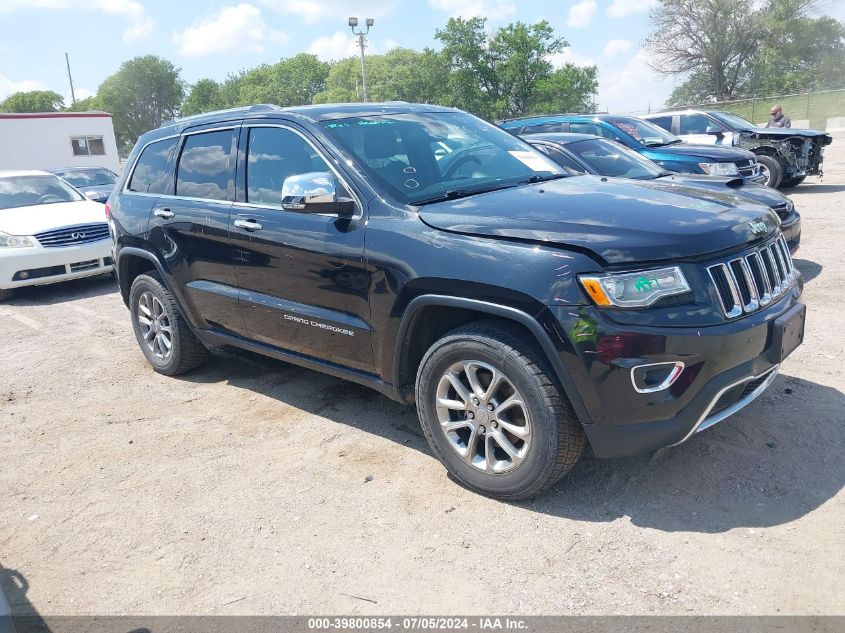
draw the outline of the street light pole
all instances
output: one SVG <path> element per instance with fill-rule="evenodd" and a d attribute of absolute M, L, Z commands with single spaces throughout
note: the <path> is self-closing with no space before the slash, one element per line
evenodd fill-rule
<path fill-rule="evenodd" d="M 354 35 L 358 36 L 358 43 L 360 50 L 363 97 L 364 102 L 369 102 L 367 85 L 365 61 L 365 52 L 366 40 L 365 36 L 374 23 L 372 17 L 365 20 L 366 29 L 355 29 L 358 25 L 358 17 L 349 17 L 348 23 Z"/>

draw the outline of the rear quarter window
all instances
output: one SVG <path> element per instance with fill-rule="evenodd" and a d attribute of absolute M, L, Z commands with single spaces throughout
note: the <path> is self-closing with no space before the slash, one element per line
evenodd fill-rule
<path fill-rule="evenodd" d="M 169 175 L 168 169 L 179 138 L 171 138 L 151 143 L 144 148 L 136 164 L 129 183 L 128 190 L 136 192 L 162 194 L 173 193 L 168 189 Z"/>

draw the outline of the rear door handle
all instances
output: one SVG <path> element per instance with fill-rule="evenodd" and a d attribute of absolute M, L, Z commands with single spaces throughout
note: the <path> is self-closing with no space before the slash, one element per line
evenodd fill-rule
<path fill-rule="evenodd" d="M 165 219 L 169 219 L 173 218 L 175 214 L 168 208 L 157 208 L 152 212 L 156 216 Z"/>
<path fill-rule="evenodd" d="M 235 227 L 241 228 L 248 231 L 252 232 L 260 230 L 264 227 L 254 219 L 236 219 L 233 223 Z"/>

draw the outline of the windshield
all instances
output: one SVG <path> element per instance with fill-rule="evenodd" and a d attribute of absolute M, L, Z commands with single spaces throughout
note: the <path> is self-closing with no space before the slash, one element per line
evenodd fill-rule
<path fill-rule="evenodd" d="M 85 199 L 77 191 L 57 177 L 52 175 L 29 175 L 27 176 L 16 176 L 0 177 L 0 209 L 77 201 Z"/>
<path fill-rule="evenodd" d="M 606 176 L 639 179 L 653 179 L 668 173 L 657 165 L 634 151 L 624 147 L 617 143 L 598 138 L 572 142 L 566 145 L 567 149 L 593 168 L 596 173 Z"/>
<path fill-rule="evenodd" d="M 712 116 L 730 127 L 742 129 L 756 129 L 758 126 L 734 114 L 725 112 L 711 112 Z"/>
<path fill-rule="evenodd" d="M 112 185 L 117 181 L 117 176 L 109 170 L 100 168 L 102 169 L 74 170 L 54 172 L 59 176 L 76 187 L 81 187 L 107 185 Z"/>
<path fill-rule="evenodd" d="M 524 183 L 565 176 L 563 170 L 547 157 L 527 144 L 508 133 L 471 115 L 460 112 L 435 112 L 380 115 L 332 120 L 322 124 L 327 134 L 347 151 L 364 172 L 388 191 L 390 195 L 404 204 L 423 204 L 441 199 L 456 198 Z"/>
<path fill-rule="evenodd" d="M 604 119 L 609 123 L 615 126 L 628 134 L 645 146 L 658 146 L 683 142 L 680 138 L 668 132 L 662 128 L 650 122 L 631 117 L 619 118 L 610 118 Z"/>

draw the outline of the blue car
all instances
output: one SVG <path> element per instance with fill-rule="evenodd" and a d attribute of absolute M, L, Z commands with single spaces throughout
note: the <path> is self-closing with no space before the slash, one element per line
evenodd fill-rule
<path fill-rule="evenodd" d="M 710 145 L 694 145 L 685 143 L 681 139 L 660 127 L 636 117 L 604 114 L 561 114 L 505 120 L 498 123 L 501 127 L 517 135 L 556 132 L 568 132 L 595 135 L 613 140 L 637 152 L 668 170 L 679 173 L 702 174 L 721 177 L 727 176 L 740 177 L 747 182 L 760 183 L 765 182 L 756 157 L 752 152 L 735 148 Z"/>

